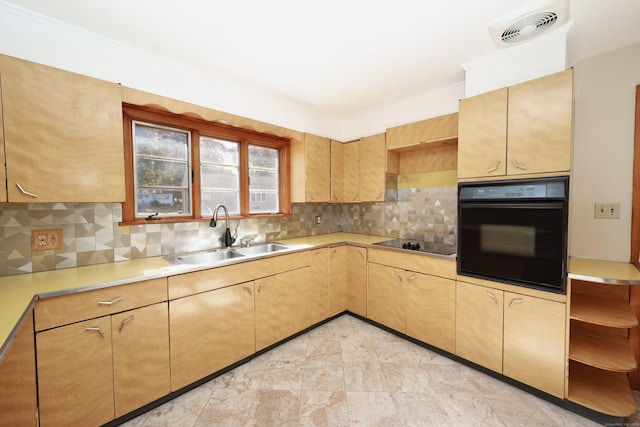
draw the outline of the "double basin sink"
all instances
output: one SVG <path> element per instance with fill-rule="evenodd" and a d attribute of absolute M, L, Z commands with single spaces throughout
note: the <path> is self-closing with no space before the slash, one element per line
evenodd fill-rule
<path fill-rule="evenodd" d="M 173 263 L 178 263 L 192 265 L 217 265 L 232 261 L 239 261 L 244 258 L 253 258 L 271 254 L 289 251 L 299 248 L 295 246 L 273 243 L 257 245 L 239 248 L 221 249 L 182 255 L 171 256 L 165 258 Z"/>

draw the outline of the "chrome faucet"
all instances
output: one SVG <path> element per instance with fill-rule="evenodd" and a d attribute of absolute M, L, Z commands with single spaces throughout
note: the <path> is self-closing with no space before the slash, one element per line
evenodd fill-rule
<path fill-rule="evenodd" d="M 212 218 L 209 224 L 210 227 L 216 227 L 217 223 L 217 217 L 219 209 L 221 208 L 224 210 L 225 218 L 225 231 L 224 235 L 221 239 L 223 242 L 225 248 L 231 247 L 236 240 L 236 238 L 231 236 L 229 225 L 229 218 L 228 211 L 225 205 L 220 204 L 215 207 Z"/>

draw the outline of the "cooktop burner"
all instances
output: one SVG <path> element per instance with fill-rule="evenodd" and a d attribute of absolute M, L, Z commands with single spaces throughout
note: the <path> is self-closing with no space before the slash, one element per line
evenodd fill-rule
<path fill-rule="evenodd" d="M 456 253 L 456 247 L 455 245 L 438 242 L 430 242 L 408 239 L 394 239 L 391 240 L 375 243 L 377 245 L 422 252 L 434 253 L 444 255 L 450 255 Z"/>

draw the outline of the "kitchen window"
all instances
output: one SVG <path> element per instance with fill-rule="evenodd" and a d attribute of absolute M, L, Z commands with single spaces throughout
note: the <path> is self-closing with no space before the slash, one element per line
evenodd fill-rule
<path fill-rule="evenodd" d="M 123 223 L 144 223 L 148 221 L 176 222 L 211 218 L 216 205 L 224 203 L 232 217 L 241 218 L 289 214 L 289 140 L 284 138 L 142 107 L 125 104 L 123 108 L 126 169 L 127 197 L 123 207 Z"/>

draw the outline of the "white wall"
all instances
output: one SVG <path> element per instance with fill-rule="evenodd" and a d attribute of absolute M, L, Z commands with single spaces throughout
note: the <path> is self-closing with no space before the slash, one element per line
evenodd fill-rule
<path fill-rule="evenodd" d="M 640 82 L 640 43 L 628 47 L 584 60 L 574 65 L 574 82 L 575 98 L 573 172 L 571 182 L 570 225 L 571 223 L 569 250 L 570 256 L 628 262 L 630 251 L 633 161 L 634 151 L 635 89 Z M 615 220 L 594 219 L 594 202 L 621 202 L 621 217 Z"/>

